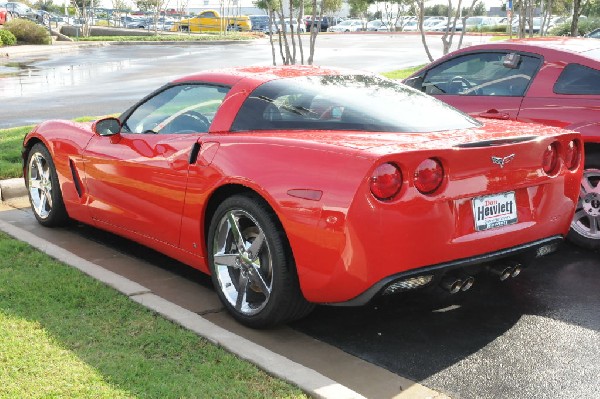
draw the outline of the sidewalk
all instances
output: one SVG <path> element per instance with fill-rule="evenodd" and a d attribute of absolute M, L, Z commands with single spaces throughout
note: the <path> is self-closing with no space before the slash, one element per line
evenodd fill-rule
<path fill-rule="evenodd" d="M 61 53 L 76 51 L 85 47 L 97 47 L 106 46 L 107 44 L 103 42 L 80 42 L 56 41 L 49 45 L 20 45 L 0 47 L 0 62 L 7 59 L 12 59 L 27 56 L 43 55 Z"/>

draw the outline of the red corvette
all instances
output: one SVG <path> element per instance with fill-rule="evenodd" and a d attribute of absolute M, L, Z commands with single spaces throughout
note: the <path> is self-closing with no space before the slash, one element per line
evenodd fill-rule
<path fill-rule="evenodd" d="M 585 144 L 585 169 L 579 202 L 568 237 L 580 246 L 600 250 L 600 41 L 593 39 L 561 38 L 537 38 L 492 43 L 468 47 L 449 54 L 414 74 L 405 81 L 408 85 L 431 95 L 471 115 L 485 118 L 534 122 L 571 129 L 581 133 Z"/>
<path fill-rule="evenodd" d="M 439 283 L 451 292 L 470 289 L 476 273 L 484 269 L 505 278 L 516 275 L 533 258 L 553 251 L 567 234 L 579 193 L 581 135 L 556 128 L 497 121 L 483 123 L 402 84 L 373 75 L 314 67 L 255 67 L 202 73 L 173 81 L 140 101 L 118 118 L 107 118 L 89 124 L 50 120 L 34 128 L 24 139 L 24 173 L 35 217 L 45 226 L 61 225 L 70 218 L 105 229 L 152 247 L 211 275 L 219 297 L 236 319 L 252 327 L 265 327 L 304 316 L 315 303 L 362 305 L 374 297 Z"/>

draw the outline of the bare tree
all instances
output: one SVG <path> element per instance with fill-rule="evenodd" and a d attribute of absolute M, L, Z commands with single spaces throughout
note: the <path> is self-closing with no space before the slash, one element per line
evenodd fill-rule
<path fill-rule="evenodd" d="M 425 0 L 416 0 L 416 4 L 418 12 L 418 28 L 420 32 L 421 40 L 425 51 L 427 55 L 430 62 L 431 62 L 435 59 L 432 56 L 427 43 L 424 29 L 423 25 L 424 19 L 425 4 Z"/>

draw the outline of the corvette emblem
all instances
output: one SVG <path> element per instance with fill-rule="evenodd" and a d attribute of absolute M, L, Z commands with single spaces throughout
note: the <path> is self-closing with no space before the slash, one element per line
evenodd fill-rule
<path fill-rule="evenodd" d="M 492 156 L 491 159 L 493 163 L 498 165 L 502 168 L 503 168 L 505 164 L 509 163 L 511 161 L 515 158 L 515 154 L 511 154 L 503 158 L 502 157 L 498 157 Z"/>

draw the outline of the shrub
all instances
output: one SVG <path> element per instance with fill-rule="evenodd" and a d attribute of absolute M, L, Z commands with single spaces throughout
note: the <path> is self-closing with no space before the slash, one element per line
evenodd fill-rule
<path fill-rule="evenodd" d="M 580 19 L 578 25 L 578 34 L 582 36 L 600 27 L 600 20 L 585 19 L 585 20 Z M 556 26 L 551 29 L 549 33 L 552 35 L 561 36 L 569 36 L 571 32 L 571 22 L 569 21 L 562 24 Z"/>
<path fill-rule="evenodd" d="M 16 18 L 8 22 L 4 25 L 4 29 L 10 31 L 16 38 L 19 43 L 36 44 L 50 44 L 51 40 L 50 36 L 46 28 L 32 21 L 20 18 Z"/>
<path fill-rule="evenodd" d="M 0 46 L 4 45 L 9 46 L 16 44 L 17 40 L 14 34 L 7 30 L 3 29 L 1 30 L 0 31 Z"/>

